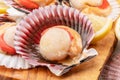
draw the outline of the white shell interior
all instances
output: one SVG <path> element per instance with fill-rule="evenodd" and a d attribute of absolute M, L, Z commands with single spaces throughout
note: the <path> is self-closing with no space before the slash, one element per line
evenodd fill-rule
<path fill-rule="evenodd" d="M 7 55 L 2 53 L 0 53 L 0 66 L 4 66 L 8 68 L 19 69 L 26 69 L 34 67 L 35 66 L 32 66 L 25 60 L 19 55 L 13 55 L 15 56 L 11 55 Z"/>

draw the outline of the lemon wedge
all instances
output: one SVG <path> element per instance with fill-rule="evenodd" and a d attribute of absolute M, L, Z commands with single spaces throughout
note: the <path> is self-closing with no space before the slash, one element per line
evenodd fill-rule
<path fill-rule="evenodd" d="M 115 25 L 115 32 L 116 36 L 120 41 L 120 17 L 119 17 L 116 22 Z"/>
<path fill-rule="evenodd" d="M 120 0 L 117 0 L 119 4 L 120 4 Z"/>
<path fill-rule="evenodd" d="M 91 22 L 92 22 L 93 28 L 95 32 L 95 36 L 93 40 L 92 39 L 92 43 L 98 42 L 97 41 L 102 39 L 103 37 L 104 39 L 104 35 L 105 36 L 109 33 L 112 28 L 113 20 L 110 19 L 105 17 L 99 16 L 93 14 L 89 14 L 87 15 Z"/>
<path fill-rule="evenodd" d="M 6 13 L 6 11 L 9 7 L 6 5 L 5 4 L 2 0 L 0 0 L 0 14 Z"/>

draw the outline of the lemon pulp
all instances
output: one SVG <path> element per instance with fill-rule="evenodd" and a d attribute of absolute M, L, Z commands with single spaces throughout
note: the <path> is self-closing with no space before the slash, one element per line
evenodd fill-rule
<path fill-rule="evenodd" d="M 119 4 L 120 4 L 120 0 L 117 0 Z"/>
<path fill-rule="evenodd" d="M 102 39 L 103 37 L 104 39 L 104 35 L 105 36 L 109 33 L 112 28 L 113 21 L 110 19 L 105 17 L 99 16 L 92 14 L 87 14 L 88 17 L 92 23 L 93 28 L 95 32 L 95 36 L 93 40 L 92 39 L 92 43 L 98 42 L 97 41 Z"/>

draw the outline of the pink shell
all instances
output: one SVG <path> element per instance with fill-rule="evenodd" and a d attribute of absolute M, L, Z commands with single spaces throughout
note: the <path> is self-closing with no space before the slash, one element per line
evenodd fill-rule
<path fill-rule="evenodd" d="M 18 10 L 26 13 L 30 13 L 33 9 L 29 9 L 22 6 L 18 4 L 13 0 L 4 0 L 5 3 L 10 6 L 13 7 Z M 58 0 L 56 0 L 55 4 L 59 4 Z"/>
<path fill-rule="evenodd" d="M 22 55 L 22 57 L 28 61 L 31 64 L 35 66 L 47 66 L 50 70 L 50 71 L 59 76 L 65 73 L 70 70 L 73 66 L 78 65 L 76 64 L 70 66 L 59 64 L 51 64 L 51 63 L 46 61 L 42 58 L 40 54 L 38 54 L 36 47 L 37 47 L 36 44 L 38 44 L 39 41 L 41 36 L 41 32 L 46 28 L 53 27 L 51 26 L 58 25 L 65 25 L 70 27 L 77 31 L 81 36 L 82 37 L 83 51 L 85 50 L 86 51 L 90 43 L 94 36 L 94 31 L 93 31 L 91 23 L 86 16 L 82 14 L 77 10 L 76 9 L 64 6 L 59 6 L 61 5 L 55 6 L 57 5 L 51 5 L 53 6 L 49 6 L 38 8 L 40 9 L 33 10 L 33 12 L 29 14 L 21 21 L 19 25 L 17 25 L 17 29 L 16 31 L 14 45 L 15 43 L 15 48 L 17 53 Z M 97 55 L 97 52 L 93 49 L 91 49 L 86 52 L 88 56 L 85 58 L 81 59 L 79 64 Z M 92 52 L 93 50 L 93 54 Z"/>
<path fill-rule="evenodd" d="M 20 69 L 27 69 L 35 67 L 35 66 L 30 65 L 30 64 L 19 55 L 9 55 L 2 53 L 0 53 L 0 66 L 5 66 L 7 68 Z"/>
<path fill-rule="evenodd" d="M 116 47 L 114 52 L 113 53 L 113 54 L 103 68 L 101 72 L 100 79 L 101 80 L 120 80 L 120 42 L 119 44 L 120 41 L 118 41 L 117 47 Z"/>
<path fill-rule="evenodd" d="M 109 80 L 120 80 L 120 53 L 116 54 L 110 61 L 109 59 L 109 62 L 105 65 L 100 78 L 102 79 Z"/>
<path fill-rule="evenodd" d="M 27 13 L 31 12 L 33 10 L 29 9 L 28 9 L 24 7 L 19 5 L 13 0 L 4 0 L 5 3 L 10 6 L 14 7 L 14 8 L 24 12 Z"/>
<path fill-rule="evenodd" d="M 106 17 L 112 19 L 114 21 L 119 17 L 120 13 L 120 6 L 117 0 L 107 0 L 110 5 L 111 9 L 111 11 L 109 15 Z M 71 2 L 68 0 L 68 4 L 71 6 L 72 6 Z M 84 5 L 86 5 L 85 3 Z M 83 1 L 83 3 L 84 3 L 84 2 Z"/>

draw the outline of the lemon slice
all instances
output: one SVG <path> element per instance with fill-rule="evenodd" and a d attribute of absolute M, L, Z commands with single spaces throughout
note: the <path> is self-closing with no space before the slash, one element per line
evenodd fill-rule
<path fill-rule="evenodd" d="M 119 17 L 116 22 L 115 25 L 115 32 L 116 36 L 120 41 L 120 17 Z"/>
<path fill-rule="evenodd" d="M 105 37 L 103 36 L 106 36 L 108 34 L 112 27 L 113 22 L 114 21 L 108 18 L 103 17 L 92 14 L 88 14 L 87 16 L 88 16 L 92 23 L 94 31 L 95 31 L 95 36 L 93 40 L 92 39 L 92 43 L 94 43 L 103 38 Z"/>
<path fill-rule="evenodd" d="M 119 4 L 120 4 L 120 0 L 117 0 Z"/>
<path fill-rule="evenodd" d="M 0 14 L 6 13 L 6 11 L 8 8 L 7 4 L 6 6 L 5 3 L 1 0 L 0 1 Z"/>

